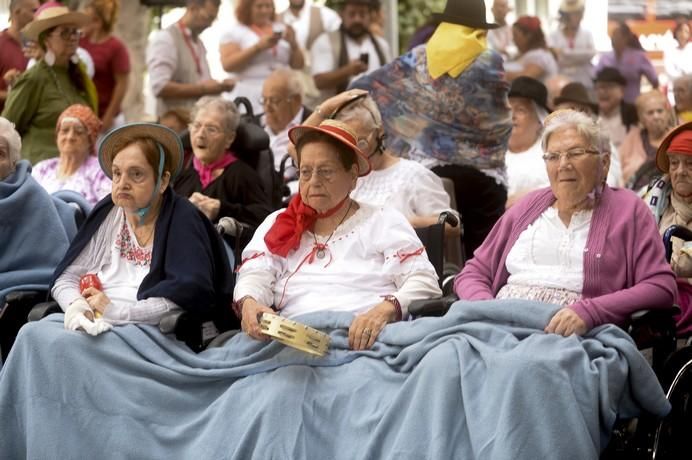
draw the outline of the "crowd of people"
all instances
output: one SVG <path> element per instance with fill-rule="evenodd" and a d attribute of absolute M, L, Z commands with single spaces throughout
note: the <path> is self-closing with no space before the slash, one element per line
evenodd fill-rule
<path fill-rule="evenodd" d="M 605 366 L 632 368 L 630 376 L 569 404 L 589 408 L 572 433 L 580 449 L 561 444 L 564 433 L 541 428 L 519 440 L 508 434 L 492 441 L 461 429 L 473 442 L 514 453 L 518 444 L 529 446 L 522 457 L 597 458 L 615 415 L 592 407 L 642 408 L 662 417 L 670 409 L 656 378 L 630 343 L 606 338 L 636 311 L 680 305 L 676 331 L 682 340 L 692 333 L 692 243 L 674 239 L 672 259 L 666 261 L 661 236 L 671 224 L 692 228 L 692 72 L 685 65 L 690 48 L 690 24 L 681 21 L 672 32 L 677 44 L 663 60 L 672 85 L 666 93 L 636 35 L 623 21 L 611 31 L 613 51 L 597 56 L 592 34 L 583 26 L 585 0 L 562 0 L 559 29 L 546 34 L 538 17 L 523 15 L 509 25 L 507 0 L 492 2 L 493 23 L 487 21 L 484 0 L 449 1 L 414 37 L 418 44 L 397 58 L 381 35 L 379 0 L 341 0 L 335 10 L 304 0 L 290 0 L 288 9 L 278 14 L 272 0 L 238 0 L 235 12 L 237 23 L 224 32 L 218 47 L 227 79 L 213 80 L 200 34 L 216 20 L 221 0 L 188 0 L 181 20 L 151 36 L 145 57 L 155 101 L 157 122 L 125 121 L 121 109 L 131 70 L 127 47 L 113 33 L 119 10 L 119 0 L 87 0 L 75 11 L 55 1 L 11 0 L 9 28 L 0 34 L 0 233 L 19 250 L 0 253 L 0 302 L 13 287 L 44 287 L 65 314 L 25 325 L 0 375 L 0 444 L 13 455 L 40 456 L 47 452 L 86 455 L 102 445 L 128 450 L 120 436 L 135 434 L 134 428 L 113 434 L 94 433 L 82 446 L 65 444 L 56 451 L 50 437 L 28 440 L 30 423 L 50 431 L 72 412 L 66 403 L 27 403 L 29 394 L 42 393 L 22 380 L 48 380 L 64 392 L 73 384 L 86 393 L 105 374 L 114 388 L 130 385 L 138 375 L 146 376 L 141 396 L 176 393 L 178 389 L 217 382 L 223 370 L 243 387 L 278 393 L 275 377 L 294 361 L 265 365 L 269 337 L 262 328 L 263 314 L 322 324 L 340 355 L 303 365 L 319 369 L 301 391 L 307 394 L 320 377 L 346 382 L 351 361 L 387 363 L 393 373 L 414 375 L 427 364 L 413 358 L 413 342 L 430 344 L 431 356 L 466 333 L 486 346 L 497 347 L 495 323 L 509 323 L 506 315 L 538 317 L 491 352 L 540 369 L 529 378 L 576 371 L 564 359 L 545 359 L 510 343 L 528 341 L 541 350 L 599 360 L 588 340 L 600 340 L 622 352 Z M 453 290 L 459 300 L 438 323 L 440 331 L 419 331 L 408 310 L 414 301 L 440 297 L 442 285 L 415 230 L 435 224 L 444 211 L 461 219 L 462 226 L 444 225 L 444 240 L 458 240 L 469 260 L 455 277 Z M 222 347 L 230 354 L 206 350 L 199 357 L 153 327 L 170 311 L 213 320 L 218 329 L 242 329 Z M 234 261 L 214 226 L 229 217 L 251 231 L 247 244 Z M 123 404 L 113 392 L 101 400 L 93 392 L 81 400 L 76 427 Z M 447 329 L 480 301 L 488 302 L 488 334 Z M 49 356 L 58 352 L 67 361 L 82 354 L 98 356 L 98 364 L 68 377 Z M 521 365 L 511 365 L 496 374 L 499 385 L 518 380 L 507 401 L 522 402 L 525 373 Z M 246 158 L 268 152 L 270 174 L 281 182 L 284 204 L 277 207 L 261 168 Z M 84 198 L 87 215 L 80 228 L 57 194 L 68 189 Z M 141 444 L 158 446 L 138 455 L 160 455 L 167 435 L 154 430 Z M 194 404 L 174 399 L 160 409 L 174 419 Z M 582 380 L 556 382 L 555 393 L 570 394 Z M 42 229 L 35 243 L 16 222 Z M 213 411 L 194 420 L 206 427 L 216 426 Z M 278 436 L 275 453 L 300 441 Z M 335 383 L 335 400 L 354 389 Z M 633 379 L 650 390 L 628 394 Z M 486 417 L 463 406 L 462 418 Z M 387 400 L 385 388 L 372 390 L 371 397 Z M 234 362 L 235 349 L 255 352 Z M 236 432 L 237 449 L 251 441 Z M 95 276 L 99 282 L 83 287 L 84 278 Z M 57 407 L 58 417 L 43 416 Z M 401 426 L 416 424 L 404 416 Z"/>

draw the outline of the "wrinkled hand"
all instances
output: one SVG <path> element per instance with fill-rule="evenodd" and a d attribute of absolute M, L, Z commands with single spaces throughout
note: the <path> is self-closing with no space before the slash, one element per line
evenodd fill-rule
<path fill-rule="evenodd" d="M 13 68 L 13 69 L 8 70 L 3 76 L 3 80 L 4 80 L 7 86 L 12 86 L 20 75 L 21 75 L 22 71 Z"/>
<path fill-rule="evenodd" d="M 573 334 L 582 335 L 588 331 L 587 325 L 572 309 L 565 307 L 558 311 L 551 319 L 549 323 L 544 330 L 547 333 L 553 333 L 567 337 Z"/>
<path fill-rule="evenodd" d="M 383 301 L 365 313 L 356 315 L 349 328 L 349 348 L 356 350 L 362 350 L 371 348 L 380 333 L 387 323 L 395 321 L 397 312 L 395 306 L 391 303 L 387 301 Z"/>
<path fill-rule="evenodd" d="M 256 340 L 268 341 L 271 338 L 261 332 L 258 318 L 262 313 L 277 314 L 272 309 L 259 303 L 251 298 L 247 298 L 243 303 L 242 311 L 241 328 L 243 331 Z"/>
<path fill-rule="evenodd" d="M 110 305 L 111 303 L 110 299 L 101 291 L 94 287 L 88 287 L 82 292 L 82 296 L 84 297 L 91 308 L 94 312 L 98 312 L 102 315 L 105 311 L 106 307 Z"/>
<path fill-rule="evenodd" d="M 198 192 L 194 192 L 189 199 L 196 207 L 212 221 L 216 219 L 218 215 L 220 207 L 220 200 L 209 197 Z"/>
<path fill-rule="evenodd" d="M 369 93 L 365 90 L 359 89 L 350 89 L 331 97 L 320 104 L 320 109 L 324 116 L 329 116 L 336 110 L 341 107 L 346 103 L 351 100 L 363 94 Z"/>

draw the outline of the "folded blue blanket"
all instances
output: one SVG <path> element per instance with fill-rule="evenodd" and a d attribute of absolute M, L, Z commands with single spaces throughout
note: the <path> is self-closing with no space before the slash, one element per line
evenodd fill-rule
<path fill-rule="evenodd" d="M 545 458 L 578 459 L 598 458 L 618 414 L 627 418 L 645 410 L 661 416 L 670 411 L 668 403 L 651 369 L 624 331 L 614 326 L 601 326 L 584 337 L 562 337 L 541 332 L 557 307 L 540 303 L 505 301 L 457 302 L 446 316 L 387 325 L 372 350 L 361 352 L 349 351 L 347 329 L 353 316 L 342 313 L 320 313 L 303 316 L 301 321 L 331 334 L 331 351 L 323 358 L 313 357 L 274 342 L 258 342 L 240 333 L 222 347 L 194 354 L 180 343 L 161 335 L 154 326 L 120 326 L 95 338 L 62 329 L 60 314 L 24 327 L 0 376 L 0 446 L 8 458 L 346 459 L 526 459 Z"/>

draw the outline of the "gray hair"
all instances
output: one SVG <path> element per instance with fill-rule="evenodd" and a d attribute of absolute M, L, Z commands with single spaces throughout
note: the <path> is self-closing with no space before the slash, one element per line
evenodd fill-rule
<path fill-rule="evenodd" d="M 286 97 L 297 95 L 301 96 L 301 101 L 304 97 L 304 90 L 300 74 L 295 70 L 288 68 L 280 68 L 273 71 L 264 81 L 276 79 L 284 83 L 287 91 Z"/>
<path fill-rule="evenodd" d="M 590 147 L 598 150 L 601 155 L 610 154 L 610 140 L 605 130 L 600 127 L 596 120 L 588 115 L 578 111 L 566 109 L 554 112 L 548 116 L 545 120 L 541 143 L 541 147 L 545 152 L 551 135 L 556 132 L 568 128 L 574 128 L 582 137 L 586 139 Z"/>
<path fill-rule="evenodd" d="M 685 74 L 675 79 L 673 83 L 675 87 L 681 85 L 685 85 L 688 89 L 688 90 L 692 91 L 692 74 Z"/>
<path fill-rule="evenodd" d="M 224 122 L 222 127 L 227 134 L 235 133 L 238 127 L 240 120 L 240 114 L 235 104 L 231 101 L 226 100 L 220 97 L 214 96 L 204 96 L 198 100 L 195 104 L 191 114 L 192 119 L 194 120 L 200 112 L 207 110 L 215 110 L 219 112 L 223 115 Z"/>
<path fill-rule="evenodd" d="M 21 151 L 22 145 L 21 138 L 18 132 L 17 132 L 13 123 L 4 117 L 0 117 L 0 137 L 4 138 L 8 142 L 9 150 L 9 156 L 12 167 L 21 159 Z"/>

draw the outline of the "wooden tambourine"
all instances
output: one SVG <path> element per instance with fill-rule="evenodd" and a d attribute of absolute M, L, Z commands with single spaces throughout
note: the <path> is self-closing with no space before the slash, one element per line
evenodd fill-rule
<path fill-rule="evenodd" d="M 260 321 L 260 327 L 263 333 L 284 344 L 291 347 L 316 356 L 323 356 L 327 353 L 330 342 L 330 337 L 326 334 L 306 325 L 299 323 L 277 315 L 269 314 L 262 314 Z"/>

